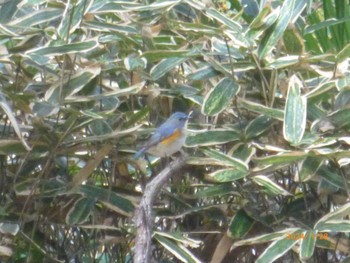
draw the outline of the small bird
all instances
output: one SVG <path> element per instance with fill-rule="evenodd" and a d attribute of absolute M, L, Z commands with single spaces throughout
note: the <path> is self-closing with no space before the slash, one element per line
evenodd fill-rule
<path fill-rule="evenodd" d="M 175 112 L 161 125 L 157 128 L 144 147 L 143 147 L 134 155 L 134 159 L 138 159 L 146 152 L 159 157 L 165 157 L 170 156 L 181 149 L 185 142 L 186 138 L 186 126 L 191 114 L 186 114 L 182 112 Z"/>

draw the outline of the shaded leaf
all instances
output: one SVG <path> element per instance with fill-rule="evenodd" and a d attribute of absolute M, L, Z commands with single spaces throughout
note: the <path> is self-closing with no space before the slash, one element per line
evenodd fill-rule
<path fill-rule="evenodd" d="M 132 202 L 128 199 L 110 190 L 108 190 L 98 187 L 95 186 L 81 185 L 78 189 L 79 192 L 92 199 L 96 199 L 97 201 L 101 202 L 108 208 L 109 208 L 126 216 L 130 216 L 131 214 L 134 210 L 134 206 Z"/>
<path fill-rule="evenodd" d="M 85 197 L 78 199 L 70 210 L 66 217 L 66 223 L 70 225 L 79 224 L 83 223 L 88 220 L 89 215 L 91 214 L 92 210 L 95 205 L 95 200 L 92 198 L 83 198 Z"/>
<path fill-rule="evenodd" d="M 234 216 L 229 224 L 228 235 L 234 239 L 239 239 L 244 237 L 249 231 L 252 227 L 255 221 L 250 217 L 249 217 L 243 209 L 240 209 Z"/>

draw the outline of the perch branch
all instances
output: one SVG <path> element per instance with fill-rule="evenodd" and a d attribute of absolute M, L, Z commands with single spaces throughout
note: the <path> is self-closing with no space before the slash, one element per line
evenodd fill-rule
<path fill-rule="evenodd" d="M 134 262 L 137 263 L 146 263 L 150 262 L 151 250 L 151 244 L 153 223 L 153 217 L 152 210 L 153 204 L 157 196 L 162 188 L 169 179 L 185 165 L 185 157 L 181 156 L 172 162 L 156 176 L 146 185 L 145 190 L 140 202 L 139 207 L 135 210 L 134 220 L 136 227 L 135 249 Z"/>

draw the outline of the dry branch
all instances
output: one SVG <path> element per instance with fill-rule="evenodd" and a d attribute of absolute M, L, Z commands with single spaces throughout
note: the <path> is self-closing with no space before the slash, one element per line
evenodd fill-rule
<path fill-rule="evenodd" d="M 146 185 L 144 193 L 141 199 L 139 207 L 135 211 L 134 221 L 137 229 L 135 241 L 135 248 L 134 263 L 146 263 L 150 262 L 152 233 L 153 223 L 154 223 L 152 210 L 153 204 L 157 196 L 162 188 L 168 180 L 182 168 L 185 164 L 185 157 L 180 157 L 170 163 L 170 165 L 164 169 L 151 181 Z"/>

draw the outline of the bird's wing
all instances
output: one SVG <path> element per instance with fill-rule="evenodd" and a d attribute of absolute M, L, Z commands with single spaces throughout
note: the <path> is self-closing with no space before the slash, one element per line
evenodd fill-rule
<path fill-rule="evenodd" d="M 156 131 L 150 138 L 144 147 L 143 147 L 135 154 L 134 158 L 137 159 L 145 153 L 151 147 L 156 145 L 162 141 L 166 138 L 170 137 L 176 132 L 177 128 L 169 125 L 166 123 L 165 123 L 159 127 Z"/>
<path fill-rule="evenodd" d="M 149 148 L 155 145 L 156 145 L 166 138 L 171 136 L 175 133 L 177 129 L 172 127 L 165 127 L 165 128 L 155 132 L 151 137 L 147 143 L 145 147 L 148 149 Z"/>

